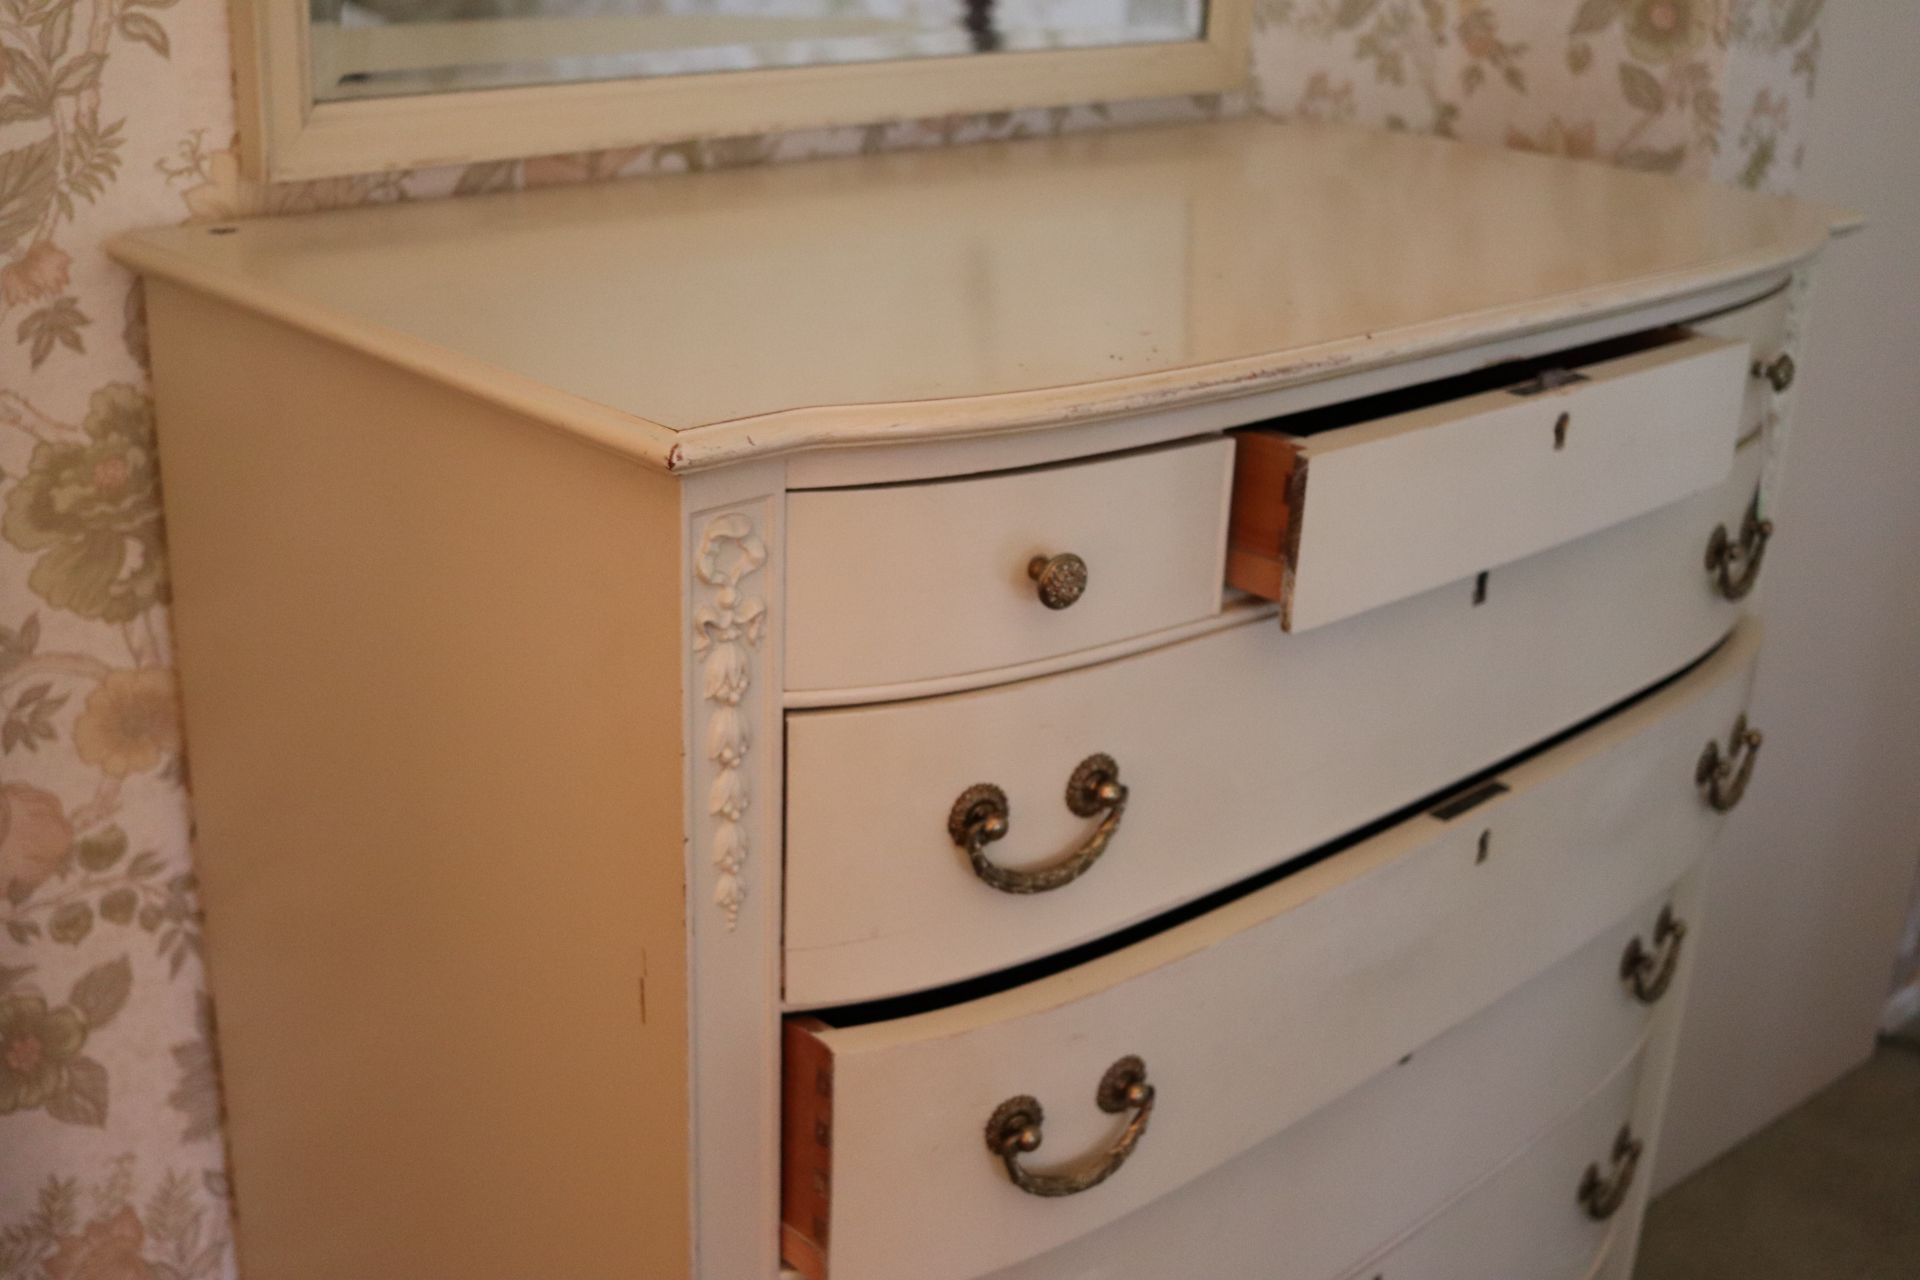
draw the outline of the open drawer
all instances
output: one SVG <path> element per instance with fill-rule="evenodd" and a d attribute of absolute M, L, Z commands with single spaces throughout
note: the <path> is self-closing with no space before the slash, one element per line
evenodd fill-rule
<path fill-rule="evenodd" d="M 1573 354 L 1567 367 L 1532 367 L 1515 384 L 1481 390 L 1487 375 L 1465 381 L 1470 393 L 1406 409 L 1400 396 L 1379 415 L 1359 422 L 1311 415 L 1238 434 L 1228 561 L 1229 585 L 1281 603 L 1283 627 L 1294 632 L 1316 627 L 1488 570 L 1659 508 L 1721 482 L 1732 466 L 1750 374 L 1750 346 L 1745 342 L 1684 331 L 1634 345 Z"/>
<path fill-rule="evenodd" d="M 843 1010 L 789 1020 L 785 1038 L 783 1236 L 788 1263 L 813 1280 L 961 1280 L 1011 1265 L 1086 1235 L 1170 1193 L 1302 1120 L 1577 952 L 1690 872 L 1744 788 L 1754 755 L 1744 725 L 1721 747 L 1746 700 L 1759 631 L 1749 622 L 1697 668 L 1627 709 L 1434 807 L 1298 872 L 1095 957 L 959 1003 Z"/>
<path fill-rule="evenodd" d="M 1663 988 L 1639 997 L 1621 977 L 1623 959 L 1666 910 L 1690 918 L 1697 901 L 1698 870 L 1678 887 L 1650 901 L 1559 965 L 1282 1133 L 1164 1197 L 1064 1246 L 991 1274 L 990 1280 L 1163 1280 L 1200 1274 L 1203 1280 L 1329 1280 L 1347 1275 L 1416 1232 L 1577 1114 L 1591 1096 L 1639 1058 L 1656 1029 L 1670 1026 L 1677 1001 Z M 1431 1280 L 1409 1271 L 1398 1280 Z"/>

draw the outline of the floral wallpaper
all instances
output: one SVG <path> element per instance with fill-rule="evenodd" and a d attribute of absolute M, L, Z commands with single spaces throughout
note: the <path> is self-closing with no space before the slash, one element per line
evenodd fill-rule
<path fill-rule="evenodd" d="M 216 1083 L 199 957 L 200 931 L 188 853 L 186 787 L 166 618 L 167 570 L 137 292 L 100 251 L 103 237 L 125 226 L 182 217 L 181 198 L 157 163 L 195 128 L 230 129 L 224 18 L 203 0 L 0 0 L 0 1276 L 7 1280 L 183 1280 L 232 1274 Z"/>
<path fill-rule="evenodd" d="M 204 989 L 189 842 L 188 778 L 170 664 L 167 570 L 139 290 L 103 253 L 104 239 L 122 228 L 188 219 L 218 219 L 1226 114 L 1246 105 L 1230 97 L 1076 107 L 656 147 L 268 187 L 241 179 L 231 148 L 233 113 L 224 8 L 213 0 L 0 0 L 0 1280 L 192 1280 L 235 1275 L 209 1004 Z M 1276 115 L 1420 130 L 1772 188 L 1792 181 L 1818 65 L 1820 0 L 1257 0 L 1256 103 Z"/>
<path fill-rule="evenodd" d="M 1604 161 L 1639 169 L 1719 179 L 1758 189 L 1786 189 L 1797 169 L 1819 58 L 1818 20 L 1823 0 L 1294 0 L 1255 0 L 1258 105 L 1281 118 L 1358 122 Z"/>

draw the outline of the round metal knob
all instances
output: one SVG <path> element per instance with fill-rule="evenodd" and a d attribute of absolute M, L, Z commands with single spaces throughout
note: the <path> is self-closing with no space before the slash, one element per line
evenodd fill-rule
<path fill-rule="evenodd" d="M 1077 554 L 1063 553 L 1051 557 L 1040 555 L 1033 557 L 1028 566 L 1028 576 L 1036 583 L 1038 599 L 1049 609 L 1060 610 L 1069 607 L 1080 599 L 1087 585 L 1088 573 L 1086 562 Z"/>
<path fill-rule="evenodd" d="M 1785 393 L 1793 384 L 1796 374 L 1796 365 L 1790 354 L 1783 352 L 1769 362 L 1756 362 L 1752 368 L 1755 375 L 1765 379 L 1776 394 Z"/>

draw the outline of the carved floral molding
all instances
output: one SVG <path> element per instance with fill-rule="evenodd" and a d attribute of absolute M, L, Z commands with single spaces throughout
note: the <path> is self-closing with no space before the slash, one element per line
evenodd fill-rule
<path fill-rule="evenodd" d="M 754 677 L 756 655 L 767 628 L 767 602 L 743 585 L 767 563 L 767 549 L 750 515 L 734 510 L 710 518 L 702 530 L 692 565 L 696 583 L 693 613 L 693 651 L 703 659 L 700 672 L 702 696 L 707 709 L 703 743 L 714 770 L 708 791 L 707 810 L 713 821 L 709 842 L 710 860 L 716 873 L 712 899 L 734 929 L 748 892 L 747 869 L 751 840 L 745 822 L 751 799 L 746 763 L 751 747 L 750 714 L 741 709 Z"/>

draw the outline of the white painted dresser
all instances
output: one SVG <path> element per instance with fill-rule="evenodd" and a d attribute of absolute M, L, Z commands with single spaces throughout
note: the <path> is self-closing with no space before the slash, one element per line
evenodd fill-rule
<path fill-rule="evenodd" d="M 141 233 L 116 246 L 147 277 L 182 673 L 244 1270 L 262 1280 L 613 1278 L 908 1280 L 1622 1280 L 1629 1273 L 1709 851 L 1723 814 L 1766 775 L 1743 711 L 1761 633 L 1752 611 L 1806 268 L 1835 225 L 1828 211 L 1711 187 L 1417 138 L 1238 121 Z"/>

